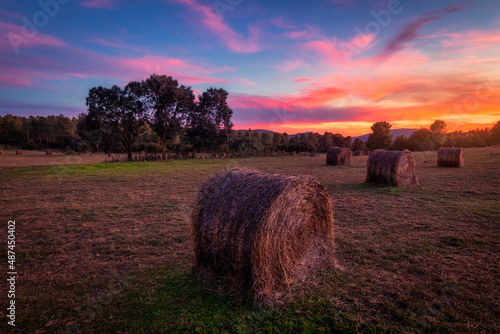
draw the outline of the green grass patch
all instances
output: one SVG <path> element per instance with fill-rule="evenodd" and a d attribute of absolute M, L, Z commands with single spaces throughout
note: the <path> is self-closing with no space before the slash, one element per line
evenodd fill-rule
<path fill-rule="evenodd" d="M 286 309 L 270 310 L 256 305 L 248 294 L 232 295 L 216 292 L 217 286 L 199 280 L 191 274 L 186 272 L 178 273 L 161 271 L 139 274 L 129 288 L 118 295 L 106 307 L 106 311 L 98 315 L 96 323 L 91 330 L 95 332 L 166 333 L 314 333 L 322 332 L 329 333 L 358 333 L 358 323 L 347 314 L 341 313 L 333 302 L 324 300 L 318 295 L 309 295 L 290 305 Z"/>

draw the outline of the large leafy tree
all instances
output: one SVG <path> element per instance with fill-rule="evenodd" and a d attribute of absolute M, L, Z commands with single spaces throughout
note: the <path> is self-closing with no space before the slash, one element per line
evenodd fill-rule
<path fill-rule="evenodd" d="M 385 122 L 377 122 L 373 124 L 371 128 L 372 130 L 372 134 L 370 134 L 366 143 L 366 146 L 371 149 L 385 149 L 390 147 L 392 143 L 392 139 L 393 135 L 391 134 L 390 130 L 392 126 L 390 123 L 383 121 Z"/>
<path fill-rule="evenodd" d="M 365 148 L 365 142 L 360 138 L 356 138 L 353 143 L 352 146 L 352 150 L 355 151 L 360 150 L 364 150 Z"/>
<path fill-rule="evenodd" d="M 433 135 L 432 131 L 426 128 L 422 128 L 412 133 L 409 139 L 409 143 L 413 150 L 419 150 L 423 151 L 436 150 L 436 144 L 433 139 Z"/>
<path fill-rule="evenodd" d="M 127 152 L 129 161 L 133 161 L 132 149 L 143 128 L 146 117 L 146 109 L 141 99 L 142 91 L 141 83 L 132 81 L 123 89 L 115 85 L 111 88 L 97 87 L 90 89 L 86 100 L 86 104 L 89 109 L 89 113 L 98 118 L 117 134 L 123 146 Z"/>
<path fill-rule="evenodd" d="M 162 158 L 166 160 L 166 146 L 168 141 L 173 139 L 181 133 L 184 121 L 188 113 L 194 106 L 194 95 L 190 87 L 179 85 L 178 81 L 174 79 L 170 76 L 153 74 L 141 83 L 142 89 L 142 96 L 150 114 L 152 127 L 160 139 L 162 151 Z"/>
<path fill-rule="evenodd" d="M 189 114 L 188 126 L 187 133 L 191 143 L 195 152 L 202 149 L 208 149 L 219 150 L 228 147 L 231 131 L 233 124 L 231 120 L 233 112 L 227 103 L 228 92 L 223 89 L 210 88 L 202 94 L 198 96 L 198 102 L 196 106 Z"/>
<path fill-rule="evenodd" d="M 440 147 L 443 141 L 444 141 L 444 137 L 446 130 L 447 125 L 444 121 L 440 120 L 435 120 L 433 124 L 430 125 L 430 129 L 432 133 L 432 140 L 433 140 L 436 147 Z"/>

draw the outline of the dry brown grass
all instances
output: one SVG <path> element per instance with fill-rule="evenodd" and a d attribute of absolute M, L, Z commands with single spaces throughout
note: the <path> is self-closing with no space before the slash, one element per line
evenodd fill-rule
<path fill-rule="evenodd" d="M 91 164 L 100 163 L 105 160 L 105 155 L 99 154 L 66 155 L 52 150 L 52 154 L 48 154 L 44 151 L 44 152 L 24 150 L 22 155 L 16 155 L 16 150 L 5 150 L 3 155 L 0 159 L 0 167 L 19 167 L 42 166 L 56 166 L 61 165 L 84 164 Z"/>
<path fill-rule="evenodd" d="M 420 186 L 408 188 L 378 188 L 364 185 L 367 157 L 354 157 L 352 167 L 339 169 L 332 178 L 331 168 L 324 163 L 326 156 L 212 160 L 186 160 L 161 163 L 99 164 L 94 166 L 4 167 L 0 169 L 0 211 L 5 220 L 16 219 L 16 264 L 19 275 L 16 300 L 18 304 L 17 325 L 18 332 L 39 333 L 71 332 L 100 333 L 93 326 L 127 321 L 116 316 L 124 309 L 131 309 L 131 314 L 139 312 L 159 288 L 165 271 L 189 272 L 193 259 L 189 214 L 196 195 L 207 178 L 229 167 L 244 166 L 272 173 L 315 176 L 324 185 L 333 201 L 335 216 L 335 251 L 338 267 L 331 273 L 316 280 L 321 305 L 308 310 L 300 304 L 292 312 L 298 323 L 335 308 L 351 317 L 368 332 L 447 333 L 497 333 L 500 329 L 499 281 L 500 231 L 500 178 L 498 174 L 500 146 L 478 149 L 464 149 L 469 161 L 462 169 L 437 168 L 435 152 L 418 152 L 414 155 Z M 179 295 L 177 307 L 167 311 L 175 318 L 188 318 L 193 311 L 184 305 L 187 297 Z M 132 290 L 134 280 L 146 291 L 137 296 L 138 306 L 131 306 L 121 295 Z M 143 321 L 150 326 L 163 321 L 152 312 Z M 0 318 L 6 320 L 7 297 L 0 299 Z M 27 158 L 8 151 L 0 160 L 9 165 L 3 158 Z M 0 332 L 6 333 L 11 329 L 2 320 Z M 208 301 L 200 312 L 208 312 L 212 304 Z M 35 159 L 57 159 L 65 156 L 44 156 Z M 228 319 L 239 325 L 244 318 Z M 6 238 L 0 241 L 1 248 L 6 249 Z M 120 332 L 132 332 L 124 324 Z M 142 332 L 155 331 L 144 326 Z M 1 260 L 7 264 L 6 251 Z M 217 300 L 217 292 L 210 297 Z"/>
<path fill-rule="evenodd" d="M 195 256 L 195 268 L 202 277 L 207 278 L 215 276 L 221 277 L 240 287 L 252 287 L 257 300 L 266 304 L 274 304 L 281 302 L 291 286 L 315 275 L 321 270 L 333 268 L 333 214 L 329 195 L 323 186 L 312 178 L 263 173 L 249 168 L 233 168 L 218 173 L 205 182 L 195 201 L 192 217 L 192 226 Z"/>
<path fill-rule="evenodd" d="M 394 187 L 405 186 L 413 186 L 418 184 L 417 178 L 415 174 L 415 161 L 413 155 L 409 150 L 397 151 L 375 150 L 370 153 L 367 164 L 366 183 L 394 186 Z"/>
<path fill-rule="evenodd" d="M 438 157 L 438 166 L 443 167 L 456 167 L 461 168 L 464 164 L 464 159 L 463 148 L 459 147 L 460 148 L 452 147 L 440 147 L 437 153 Z"/>
<path fill-rule="evenodd" d="M 352 154 L 351 150 L 347 148 L 336 147 L 332 147 L 327 151 L 326 163 L 332 165 L 351 165 L 352 161 Z"/>

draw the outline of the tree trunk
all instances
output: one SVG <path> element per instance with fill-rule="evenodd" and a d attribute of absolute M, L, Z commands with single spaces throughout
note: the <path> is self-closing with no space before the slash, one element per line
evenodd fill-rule
<path fill-rule="evenodd" d="M 132 145 L 129 145 L 128 150 L 128 161 L 133 161 L 132 149 Z"/>
<path fill-rule="evenodd" d="M 166 157 L 166 142 L 163 138 L 161 141 L 162 151 L 162 160 L 167 160 Z"/>

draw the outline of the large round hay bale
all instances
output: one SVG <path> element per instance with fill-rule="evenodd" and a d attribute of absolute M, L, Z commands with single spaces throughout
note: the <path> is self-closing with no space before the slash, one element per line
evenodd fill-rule
<path fill-rule="evenodd" d="M 22 155 L 23 153 L 24 152 L 20 149 L 16 149 L 16 155 Z"/>
<path fill-rule="evenodd" d="M 396 187 L 401 186 L 410 186 L 417 185 L 418 181 L 415 172 L 415 161 L 413 155 L 409 150 L 399 151 L 375 150 L 371 152 L 367 162 L 367 172 L 366 183 L 371 183 L 376 184 L 387 185 Z"/>
<path fill-rule="evenodd" d="M 353 156 L 364 156 L 367 154 L 362 150 L 355 150 L 357 151 L 353 152 Z"/>
<path fill-rule="evenodd" d="M 271 304 L 281 299 L 289 290 L 290 285 L 315 275 L 321 270 L 332 266 L 334 241 L 333 232 L 333 213 L 330 198 L 325 188 L 318 182 L 308 177 L 269 174 L 246 168 L 233 168 L 221 172 L 207 180 L 197 196 L 192 214 L 192 229 L 195 257 L 195 270 L 202 278 L 219 277 L 236 286 L 247 288 L 252 288 L 256 299 L 267 304 Z"/>
<path fill-rule="evenodd" d="M 459 147 L 441 147 L 438 151 L 438 166 L 443 167 L 459 167 L 457 168 L 463 167 L 464 161 L 463 148 Z"/>
<path fill-rule="evenodd" d="M 50 149 L 46 149 L 46 155 L 53 155 L 53 151 Z"/>
<path fill-rule="evenodd" d="M 352 161 L 352 154 L 351 150 L 347 148 L 335 147 L 331 147 L 327 152 L 327 159 L 326 163 L 332 165 L 351 165 Z"/>

